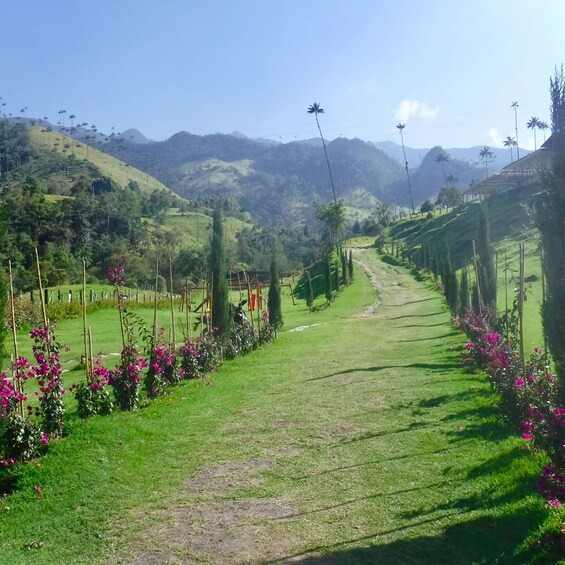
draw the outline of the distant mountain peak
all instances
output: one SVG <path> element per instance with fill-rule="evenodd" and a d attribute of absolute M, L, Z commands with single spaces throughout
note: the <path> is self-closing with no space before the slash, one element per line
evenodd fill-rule
<path fill-rule="evenodd" d="M 136 144 L 143 144 L 152 143 L 153 141 L 145 137 L 138 129 L 134 128 L 129 128 L 116 136 L 122 138 L 131 143 Z"/>

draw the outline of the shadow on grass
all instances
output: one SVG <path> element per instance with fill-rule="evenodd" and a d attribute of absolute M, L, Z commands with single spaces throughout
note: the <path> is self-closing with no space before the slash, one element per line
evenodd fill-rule
<path fill-rule="evenodd" d="M 444 326 L 449 326 L 452 324 L 448 321 L 438 323 L 434 324 L 417 324 L 399 325 L 394 327 L 397 328 L 407 328 L 424 327 L 426 328 Z M 459 333 L 461 332 L 456 332 Z"/>
<path fill-rule="evenodd" d="M 438 300 L 438 297 L 432 297 L 428 298 L 405 302 L 404 305 L 407 305 L 419 303 L 428 301 L 437 300 Z"/>
<path fill-rule="evenodd" d="M 515 553 L 515 549 L 528 534 L 529 530 L 542 522 L 544 513 L 540 510 L 514 511 L 496 519 L 484 517 L 473 519 L 447 527 L 437 535 L 422 536 L 417 538 L 410 537 L 408 532 L 406 538 L 389 543 L 378 544 L 378 537 L 411 529 L 424 524 L 441 522 L 441 518 L 428 518 L 419 520 L 389 531 L 381 531 L 329 545 L 313 547 L 301 553 L 286 556 L 270 563 L 286 564 L 296 562 L 313 565 L 355 564 L 404 565 L 431 564 L 454 565 L 477 563 L 494 563 L 503 564 L 524 563 Z M 348 547 L 346 546 L 363 544 L 369 547 Z M 323 553 L 318 556 L 312 554 Z"/>
<path fill-rule="evenodd" d="M 446 334 L 437 336 L 430 337 L 420 338 L 405 340 L 398 340 L 398 343 L 403 343 L 420 342 L 424 341 L 437 340 L 449 338 L 459 334 L 459 332 L 457 331 L 451 331 Z"/>
<path fill-rule="evenodd" d="M 337 376 L 350 374 L 358 372 L 378 372 L 383 370 L 392 369 L 417 368 L 437 370 L 446 369 L 459 369 L 463 366 L 459 363 L 412 363 L 414 364 L 402 365 L 393 365 L 348 369 L 341 371 L 318 377 L 307 379 L 303 382 L 307 382 L 321 380 Z"/>
<path fill-rule="evenodd" d="M 438 311 L 440 312 L 436 312 L 425 314 L 416 314 L 406 315 L 388 318 L 388 320 L 396 320 L 410 318 L 415 318 L 428 317 L 441 315 L 445 315 L 447 313 L 444 311 Z M 400 305 L 396 307 L 401 307 L 404 305 Z"/>

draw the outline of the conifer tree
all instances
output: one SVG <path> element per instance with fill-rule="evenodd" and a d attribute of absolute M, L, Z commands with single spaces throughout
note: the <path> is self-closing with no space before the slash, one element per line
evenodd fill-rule
<path fill-rule="evenodd" d="M 215 328 L 219 335 L 225 335 L 230 332 L 231 322 L 229 311 L 229 292 L 227 278 L 227 266 L 224 237 L 223 216 L 222 210 L 219 208 L 214 211 L 211 244 L 210 267 L 212 275 L 212 327 Z"/>
<path fill-rule="evenodd" d="M 268 302 L 269 324 L 276 330 L 283 326 L 283 319 L 281 305 L 281 290 L 279 270 L 277 261 L 275 256 L 273 256 L 270 267 L 270 283 L 268 295 Z"/>
<path fill-rule="evenodd" d="M 489 309 L 491 313 L 495 314 L 496 308 L 497 285 L 494 258 L 494 250 L 490 238 L 490 224 L 488 215 L 487 200 L 481 205 L 479 225 L 479 231 L 477 245 L 477 252 L 479 256 L 479 284 L 481 291 L 481 297 L 485 306 Z"/>
<path fill-rule="evenodd" d="M 326 291 L 325 295 L 328 302 L 331 302 L 333 297 L 332 290 L 332 283 L 331 266 L 330 259 L 329 255 L 325 258 L 324 270 L 326 287 Z"/>
<path fill-rule="evenodd" d="M 543 176 L 543 188 L 540 195 L 542 200 L 536 208 L 536 222 L 540 233 L 543 252 L 543 273 L 545 277 L 545 298 L 542 308 L 543 325 L 545 338 L 555 363 L 560 383 L 560 395 L 562 402 L 565 402 L 565 323 L 565 234 L 563 227 L 565 223 L 565 77 L 562 65 L 560 70 L 556 69 L 555 76 L 550 79 L 551 119 L 552 123 L 551 164 L 550 171 L 546 171 Z"/>
<path fill-rule="evenodd" d="M 314 296 L 311 277 L 310 272 L 307 270 L 305 273 L 306 296 L 306 301 L 308 308 L 312 309 L 314 301 Z"/>
<path fill-rule="evenodd" d="M 353 264 L 352 250 L 350 250 L 349 253 L 349 260 L 348 264 L 349 274 L 349 279 L 352 280 L 353 278 L 354 271 Z"/>
<path fill-rule="evenodd" d="M 7 299 L 8 289 L 6 274 L 1 268 L 0 271 L 0 370 L 2 367 L 2 363 L 5 353 L 4 342 L 6 331 L 4 320 L 5 307 Z M 0 248 L 2 248 L 6 229 L 7 210 L 6 206 L 0 203 Z"/>
<path fill-rule="evenodd" d="M 340 284 L 340 272 L 339 274 L 340 266 L 340 262 L 341 261 L 337 260 L 333 262 L 334 269 L 333 271 L 334 281 L 333 285 L 335 288 L 336 292 L 339 292 Z"/>
<path fill-rule="evenodd" d="M 341 265 L 342 283 L 344 286 L 348 284 L 348 277 L 347 258 L 345 250 L 341 250 L 340 257 L 341 261 Z"/>
<path fill-rule="evenodd" d="M 469 283 L 469 279 L 467 267 L 465 266 L 462 271 L 461 281 L 460 288 L 459 311 L 460 315 L 464 315 L 467 310 L 470 306 L 469 301 L 470 290 Z"/>

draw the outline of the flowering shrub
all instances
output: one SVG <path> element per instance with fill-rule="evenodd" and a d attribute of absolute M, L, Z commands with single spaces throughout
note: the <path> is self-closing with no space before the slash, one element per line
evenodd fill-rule
<path fill-rule="evenodd" d="M 209 334 L 193 339 L 186 339 L 184 343 L 179 349 L 180 361 L 180 369 L 179 374 L 181 379 L 191 379 L 196 378 L 206 373 L 214 371 L 218 368 L 222 361 L 223 355 L 221 344 L 213 335 Z"/>
<path fill-rule="evenodd" d="M 208 373 L 217 370 L 222 361 L 222 347 L 220 342 L 215 338 L 213 334 L 206 334 L 196 340 L 199 353 L 198 357 L 199 371 L 201 373 Z"/>
<path fill-rule="evenodd" d="M 103 366 L 98 358 L 92 369 L 92 374 L 89 382 L 85 381 L 73 386 L 75 398 L 77 402 L 77 410 L 79 417 L 85 419 L 96 414 L 102 415 L 106 415 L 112 412 L 113 406 L 110 394 L 107 387 L 110 377 L 110 371 Z"/>
<path fill-rule="evenodd" d="M 523 367 L 518 355 L 497 332 L 493 332 L 486 320 L 470 311 L 458 325 L 468 333 L 472 340 L 466 346 L 463 361 L 485 371 L 488 375 L 495 390 L 500 394 L 506 415 L 519 431 L 521 437 L 548 455 L 550 463 L 545 466 L 537 483 L 538 491 L 555 507 L 565 503 L 565 408 L 558 406 L 558 389 L 555 377 L 551 372 L 548 358 L 541 349 L 536 348 Z"/>
<path fill-rule="evenodd" d="M 121 351 L 121 363 L 110 374 L 108 382 L 113 388 L 116 403 L 121 410 L 133 410 L 137 408 L 139 400 L 139 385 L 143 371 L 148 365 L 135 344 L 129 344 Z"/>
<path fill-rule="evenodd" d="M 164 394 L 166 389 L 167 385 L 177 384 L 180 379 L 177 363 L 177 355 L 173 347 L 166 343 L 158 343 L 151 353 L 148 370 L 145 379 L 145 386 L 148 397 L 155 397 Z"/>
<path fill-rule="evenodd" d="M 200 372 L 200 364 L 199 359 L 200 353 L 198 345 L 199 341 L 198 339 L 194 340 L 186 339 L 183 345 L 179 348 L 180 364 L 179 375 L 181 379 L 193 379 L 198 377 Z"/>
<path fill-rule="evenodd" d="M 28 400 L 27 395 L 21 392 L 22 388 L 18 383 L 33 377 L 29 364 L 25 358 L 18 358 L 14 366 L 14 371 L 17 378 L 15 383 L 9 379 L 4 372 L 0 377 L 0 470 L 9 468 L 17 461 L 26 461 L 38 455 L 48 443 L 47 435 L 41 431 L 38 423 L 25 416 L 24 403 Z M 33 416 L 33 409 L 28 405 L 28 416 Z M 36 408 L 35 415 L 40 415 L 39 408 Z"/>
<path fill-rule="evenodd" d="M 233 359 L 245 354 L 255 349 L 259 345 L 255 333 L 251 325 L 234 325 L 229 335 L 225 341 L 223 348 L 223 356 L 227 359 Z"/>
<path fill-rule="evenodd" d="M 123 286 L 125 285 L 124 274 L 125 269 L 123 263 L 127 257 L 115 258 L 107 271 L 108 280 L 115 286 L 118 305 L 119 316 L 123 347 L 121 353 L 121 363 L 111 373 L 107 382 L 113 387 L 115 400 L 121 410 L 133 410 L 137 408 L 139 400 L 139 385 L 142 373 L 147 365 L 136 343 L 137 336 L 146 333 L 145 326 L 140 318 L 125 309 Z"/>
<path fill-rule="evenodd" d="M 63 421 L 65 410 L 63 402 L 63 397 L 65 393 L 61 377 L 62 369 L 60 362 L 60 347 L 54 337 L 53 326 L 49 324 L 45 326 L 40 326 L 30 331 L 30 336 L 34 341 L 32 348 L 36 363 L 32 370 L 38 380 L 41 395 L 39 397 L 43 427 L 46 433 L 54 437 L 61 437 L 63 430 Z"/>

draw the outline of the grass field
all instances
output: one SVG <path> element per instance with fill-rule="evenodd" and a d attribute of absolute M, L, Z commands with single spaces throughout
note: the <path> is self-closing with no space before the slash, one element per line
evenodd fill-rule
<path fill-rule="evenodd" d="M 0 501 L 0 554 L 4 563 L 78 564 L 207 562 L 212 563 L 249 563 L 270 562 L 422 564 L 453 563 L 557 563 L 540 542 L 548 528 L 556 528 L 565 518 L 562 511 L 548 510 L 535 493 L 533 484 L 542 463 L 503 422 L 485 379 L 461 370 L 458 359 L 465 338 L 451 327 L 444 303 L 438 293 L 416 282 L 405 270 L 380 263 L 371 248 L 357 256 L 373 271 L 381 303 L 374 311 L 375 294 L 368 278 L 357 272 L 356 281 L 328 308 L 309 314 L 303 302 L 293 307 L 287 294 L 284 298 L 285 325 L 276 343 L 225 365 L 212 378 L 212 387 L 201 381 L 184 383 L 165 397 L 143 406 L 139 411 L 83 421 L 69 416 L 69 437 L 52 445 L 46 458 L 21 470 L 14 495 Z M 116 349 L 115 338 L 105 335 L 99 347 Z M 109 322 L 92 318 L 92 326 Z"/>
<path fill-rule="evenodd" d="M 29 127 L 31 143 L 39 148 L 54 150 L 60 153 L 74 154 L 79 159 L 85 159 L 91 162 L 105 176 L 110 178 L 122 188 L 126 186 L 130 180 L 136 182 L 142 191 L 149 192 L 156 190 L 163 190 L 171 192 L 168 188 L 156 179 L 116 158 L 95 148 L 55 131 L 48 132 L 40 127 Z"/>
<path fill-rule="evenodd" d="M 528 349 L 544 346 L 540 312 L 542 298 L 541 277 L 541 268 L 538 242 L 529 212 L 536 202 L 538 187 L 530 187 L 493 196 L 488 201 L 489 218 L 492 242 L 497 255 L 498 290 L 497 301 L 498 310 L 503 312 L 508 304 L 511 308 L 517 286 L 519 266 L 519 242 L 524 242 L 526 247 L 526 278 L 531 279 L 527 286 L 527 299 L 525 305 L 525 317 L 527 324 L 525 331 L 525 341 Z M 405 220 L 392 226 L 390 230 L 391 236 L 398 239 L 408 248 L 418 249 L 424 241 L 438 250 L 443 256 L 447 245 L 456 270 L 472 260 L 472 240 L 478 240 L 480 202 L 472 202 L 426 221 L 422 218 Z M 507 283 L 505 287 L 505 266 L 507 266 Z"/>

